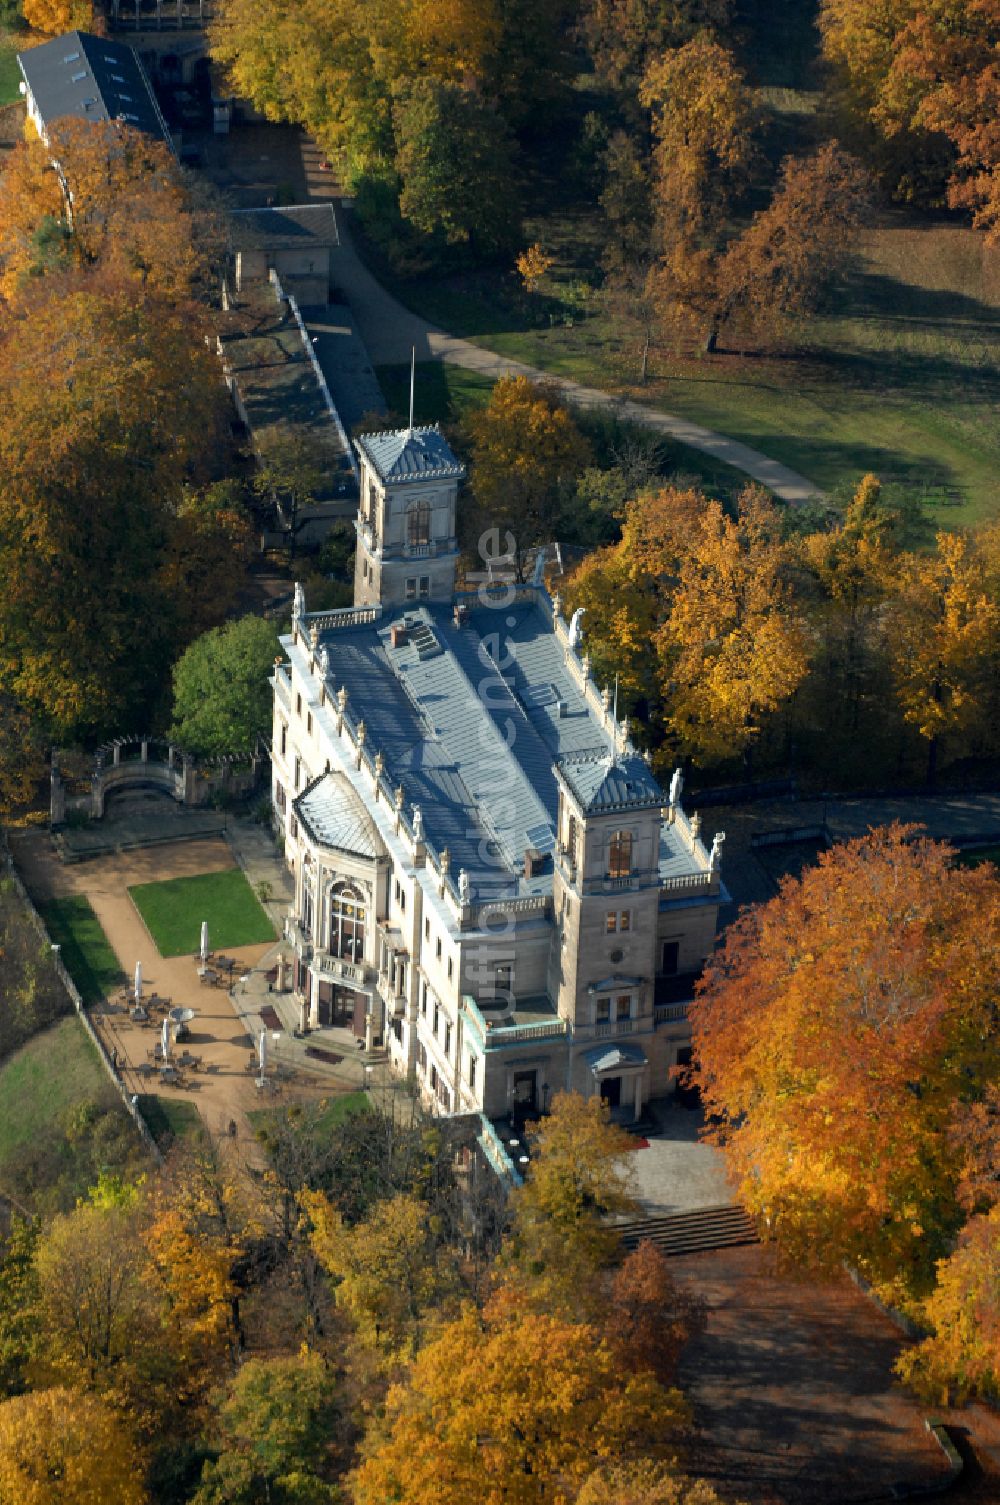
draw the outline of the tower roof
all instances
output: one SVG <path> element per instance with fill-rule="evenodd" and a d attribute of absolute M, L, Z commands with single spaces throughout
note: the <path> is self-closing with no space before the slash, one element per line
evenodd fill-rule
<path fill-rule="evenodd" d="M 556 765 L 559 772 L 585 812 L 603 812 L 660 806 L 664 803 L 663 791 L 643 759 L 635 754 L 626 755 L 612 763 L 606 747 L 578 752 L 571 752 L 559 759 Z"/>
<path fill-rule="evenodd" d="M 355 441 L 356 447 L 372 466 L 384 484 L 396 484 L 429 479 L 462 479 L 466 473 L 464 465 L 457 459 L 440 430 L 436 425 L 360 435 Z"/>

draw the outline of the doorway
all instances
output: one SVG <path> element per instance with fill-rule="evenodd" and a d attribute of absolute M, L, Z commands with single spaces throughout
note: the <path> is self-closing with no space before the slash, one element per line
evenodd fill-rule
<path fill-rule="evenodd" d="M 609 1108 L 613 1110 L 619 1107 L 621 1102 L 621 1077 L 602 1078 L 600 1085 L 600 1097 L 609 1104 Z"/>

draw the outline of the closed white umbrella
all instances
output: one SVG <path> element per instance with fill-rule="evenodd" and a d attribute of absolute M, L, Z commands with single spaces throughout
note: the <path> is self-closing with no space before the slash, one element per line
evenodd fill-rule
<path fill-rule="evenodd" d="M 162 1025 L 162 1052 L 164 1060 L 169 1059 L 170 1047 L 170 1023 L 169 1018 L 164 1017 Z"/>
<path fill-rule="evenodd" d="M 265 1073 L 267 1061 L 267 1031 L 261 1030 L 259 1037 L 259 1042 L 258 1049 L 260 1073 L 263 1078 Z"/>
<path fill-rule="evenodd" d="M 142 972 L 141 961 L 137 961 L 135 969 L 134 980 L 134 990 L 135 1000 L 137 1003 L 141 1000 L 142 994 Z"/>
<path fill-rule="evenodd" d="M 208 925 L 207 921 L 203 921 L 201 927 L 200 950 L 200 956 L 202 963 L 207 962 L 209 953 L 209 938 Z"/>

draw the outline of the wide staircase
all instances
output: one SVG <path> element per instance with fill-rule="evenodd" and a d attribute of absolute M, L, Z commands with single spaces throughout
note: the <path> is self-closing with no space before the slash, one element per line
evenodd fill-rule
<path fill-rule="evenodd" d="M 643 1239 L 649 1239 L 665 1256 L 676 1256 L 750 1244 L 759 1242 L 756 1226 L 749 1214 L 740 1205 L 728 1204 L 675 1214 L 634 1219 L 616 1225 L 626 1248 L 635 1248 Z"/>

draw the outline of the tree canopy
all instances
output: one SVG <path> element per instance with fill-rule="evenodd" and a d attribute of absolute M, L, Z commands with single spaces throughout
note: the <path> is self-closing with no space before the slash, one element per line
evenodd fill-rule
<path fill-rule="evenodd" d="M 279 645 L 276 625 L 254 616 L 247 616 L 201 635 L 183 654 L 173 669 L 173 721 L 170 735 L 187 750 L 206 756 L 251 756 L 258 740 L 269 732 L 272 718 L 272 694 L 269 680 Z"/>
<path fill-rule="evenodd" d="M 887 1298 L 905 1304 L 924 1297 L 965 1216 L 964 1194 L 981 1201 L 985 1190 L 974 1174 L 976 1161 L 1000 1149 L 994 1121 L 989 1153 L 981 1143 L 973 1157 L 963 1130 L 1000 1072 L 1000 1039 L 994 1005 L 1000 964 L 1000 880 L 990 866 L 973 871 L 953 865 L 951 851 L 900 826 L 834 847 L 798 880 L 784 879 L 778 898 L 743 914 L 728 930 L 722 950 L 710 961 L 691 1015 L 700 1086 L 744 1200 L 783 1245 L 808 1264 L 850 1261 Z"/>

